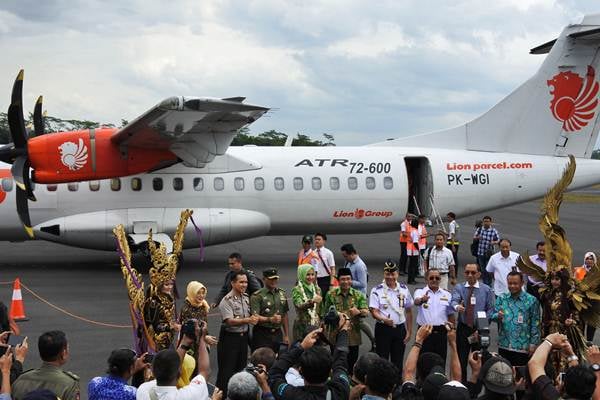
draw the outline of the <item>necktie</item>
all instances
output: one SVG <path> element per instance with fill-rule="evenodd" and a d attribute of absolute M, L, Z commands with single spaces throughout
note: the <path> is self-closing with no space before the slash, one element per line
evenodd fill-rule
<path fill-rule="evenodd" d="M 465 322 L 469 327 L 473 327 L 474 323 L 474 305 L 472 301 L 473 292 L 474 290 L 474 286 L 470 286 L 469 289 L 467 297 L 467 305 L 466 309 Z"/>

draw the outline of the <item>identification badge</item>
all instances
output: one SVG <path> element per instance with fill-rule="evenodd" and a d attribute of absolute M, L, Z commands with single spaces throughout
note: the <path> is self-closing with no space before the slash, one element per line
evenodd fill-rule
<path fill-rule="evenodd" d="M 475 296 L 471 296 L 470 300 L 470 304 L 472 305 L 476 305 L 476 298 Z"/>
<path fill-rule="evenodd" d="M 446 297 L 442 297 L 441 296 L 440 301 L 447 302 L 448 300 L 448 298 Z"/>
<path fill-rule="evenodd" d="M 521 314 L 519 314 L 517 319 L 517 323 L 522 324 L 524 322 L 523 319 L 523 315 Z"/>

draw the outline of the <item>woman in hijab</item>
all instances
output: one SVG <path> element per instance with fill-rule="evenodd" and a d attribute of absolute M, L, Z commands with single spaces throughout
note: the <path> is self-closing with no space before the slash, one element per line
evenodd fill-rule
<path fill-rule="evenodd" d="M 590 270 L 593 268 L 597 268 L 597 258 L 594 252 L 586 252 L 584 258 L 584 262 L 582 266 L 574 268 L 574 276 L 577 281 L 582 281 Z M 586 339 L 588 341 L 593 341 L 596 329 L 594 326 L 588 325 L 585 327 Z M 582 326 L 582 331 L 584 330 Z"/>
<path fill-rule="evenodd" d="M 210 306 L 206 300 L 207 290 L 203 284 L 197 281 L 192 281 L 188 283 L 186 294 L 187 294 L 182 307 L 179 319 L 180 324 L 184 324 L 188 320 L 193 319 L 199 321 L 204 321 L 206 330 L 208 327 L 208 313 Z M 205 338 L 206 343 L 210 346 L 217 344 L 217 339 L 213 336 L 207 335 Z M 190 354 L 195 357 L 195 354 Z"/>
<path fill-rule="evenodd" d="M 316 280 L 316 274 L 313 266 L 309 264 L 303 264 L 298 267 L 297 277 L 298 283 L 292 290 L 292 300 L 296 310 L 296 318 L 293 325 L 293 335 L 294 341 L 301 341 L 312 328 L 316 328 L 320 325 L 319 306 L 322 301 L 320 288 L 315 284 Z"/>

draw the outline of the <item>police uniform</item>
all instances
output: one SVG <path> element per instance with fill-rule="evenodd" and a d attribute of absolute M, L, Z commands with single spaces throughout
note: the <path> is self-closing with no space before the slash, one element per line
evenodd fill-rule
<path fill-rule="evenodd" d="M 43 363 L 41 367 L 27 371 L 20 375 L 12 385 L 12 398 L 15 400 L 21 400 L 28 392 L 38 389 L 48 389 L 58 397 L 63 400 L 80 400 L 79 377 L 71 372 L 65 371 L 59 367 L 48 363 Z"/>
<path fill-rule="evenodd" d="M 260 322 L 254 326 L 250 349 L 253 351 L 260 347 L 270 347 L 278 354 L 279 348 L 283 341 L 283 336 L 282 329 L 284 320 L 287 316 L 289 309 L 286 293 L 282 288 L 276 288 L 272 291 L 265 287 L 256 292 L 251 296 L 250 301 L 251 314 L 269 318 L 277 314 L 281 316 L 283 320 L 279 323 L 269 322 Z M 263 271 L 263 277 L 267 279 L 279 279 L 276 268 L 272 268 Z"/>
<path fill-rule="evenodd" d="M 248 345 L 250 324 L 246 324 L 231 326 L 226 324 L 225 320 L 247 318 L 251 317 L 249 299 L 248 295 L 244 293 L 240 296 L 233 288 L 221 301 L 218 306 L 223 322 L 221 326 L 217 348 L 218 373 L 217 377 L 216 386 L 225 391 L 229 380 L 234 374 L 240 371 L 246 366 L 248 354 Z"/>
<path fill-rule="evenodd" d="M 391 358 L 392 363 L 396 365 L 401 375 L 402 371 L 405 346 L 404 341 L 406 334 L 406 321 L 405 310 L 411 308 L 413 304 L 413 299 L 406 285 L 396 282 L 396 288 L 385 287 L 385 283 L 380 284 L 371 290 L 369 298 L 369 308 L 379 310 L 385 317 L 393 320 L 394 326 L 389 326 L 380 321 L 375 324 L 376 351 L 379 356 L 385 359 Z M 394 271 L 397 271 L 394 265 Z"/>
<path fill-rule="evenodd" d="M 433 325 L 433 332 L 423 341 L 421 352 L 433 352 L 439 354 L 445 361 L 447 354 L 447 333 L 446 324 L 450 315 L 454 315 L 455 311 L 451 306 L 451 293 L 441 287 L 435 292 L 427 286 L 423 288 L 415 290 L 414 295 L 414 301 L 416 306 L 418 306 L 418 312 L 416 320 L 418 326 L 427 325 Z M 426 295 L 430 297 L 427 302 L 421 303 L 421 298 Z"/>

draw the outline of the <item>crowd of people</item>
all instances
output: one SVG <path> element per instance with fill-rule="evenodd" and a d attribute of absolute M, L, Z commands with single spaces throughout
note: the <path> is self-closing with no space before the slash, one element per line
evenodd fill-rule
<path fill-rule="evenodd" d="M 217 295 L 210 304 L 206 287 L 196 280 L 188 283 L 183 308 L 176 314 L 173 290 L 177 260 L 155 246 L 151 249 L 154 265 L 150 272 L 150 284 L 142 305 L 137 334 L 148 341 L 134 349 L 116 349 L 109 355 L 107 375 L 94 378 L 88 384 L 89 400 L 229 399 L 233 400 L 276 399 L 420 399 L 429 400 L 508 399 L 555 400 L 559 398 L 600 400 L 600 351 L 592 343 L 595 331 L 593 324 L 585 325 L 569 298 L 569 276 L 579 280 L 599 266 L 594 252 L 585 253 L 584 263 L 571 271 L 557 270 L 546 283 L 525 275 L 518 267 L 519 254 L 512 251 L 510 239 L 500 235 L 487 215 L 475 229 L 471 249 L 475 262 L 458 266 L 459 226 L 453 213 L 448 213 L 449 232 L 426 233 L 425 218 L 408 214 L 401 227 L 399 261 L 389 259 L 383 266 L 383 281 L 369 288 L 369 270 L 352 244 L 344 244 L 339 251 L 345 263 L 336 267 L 334 253 L 326 247 L 327 237 L 323 232 L 302 237 L 302 247 L 298 253 L 297 282 L 289 292 L 279 286 L 278 268 L 266 268 L 261 279 L 243 264 L 242 255 L 233 252 L 228 258 L 229 270 Z M 70 358 L 66 333 L 59 331 L 46 332 L 37 339 L 42 366 L 23 373 L 23 366 L 29 347 L 26 340 L 12 348 L 6 343 L 11 330 L 7 320 L 0 338 L 0 400 L 80 399 L 80 379 L 63 368 Z M 212 309 L 219 311 L 221 322 L 218 338 L 208 335 L 208 315 Z M 529 261 L 546 270 L 545 243 L 540 241 Z M 498 337 L 490 340 L 489 323 L 498 325 Z M 426 284 L 412 290 L 406 284 L 414 284 L 421 274 Z M 135 298 L 135 280 L 127 280 L 131 298 Z M 217 366 L 211 365 L 209 351 L 217 351 Z M 364 335 L 369 339 L 368 350 L 360 352 Z M 210 382 L 211 370 L 218 371 L 214 384 Z M 288 316 L 291 306 L 296 310 L 293 322 Z M 496 354 L 489 351 L 490 343 L 499 349 Z M 583 331 L 588 342 L 580 344 Z M 427 246 L 428 238 L 433 237 L 433 245 Z M 458 282 L 461 270 L 465 281 Z"/>

